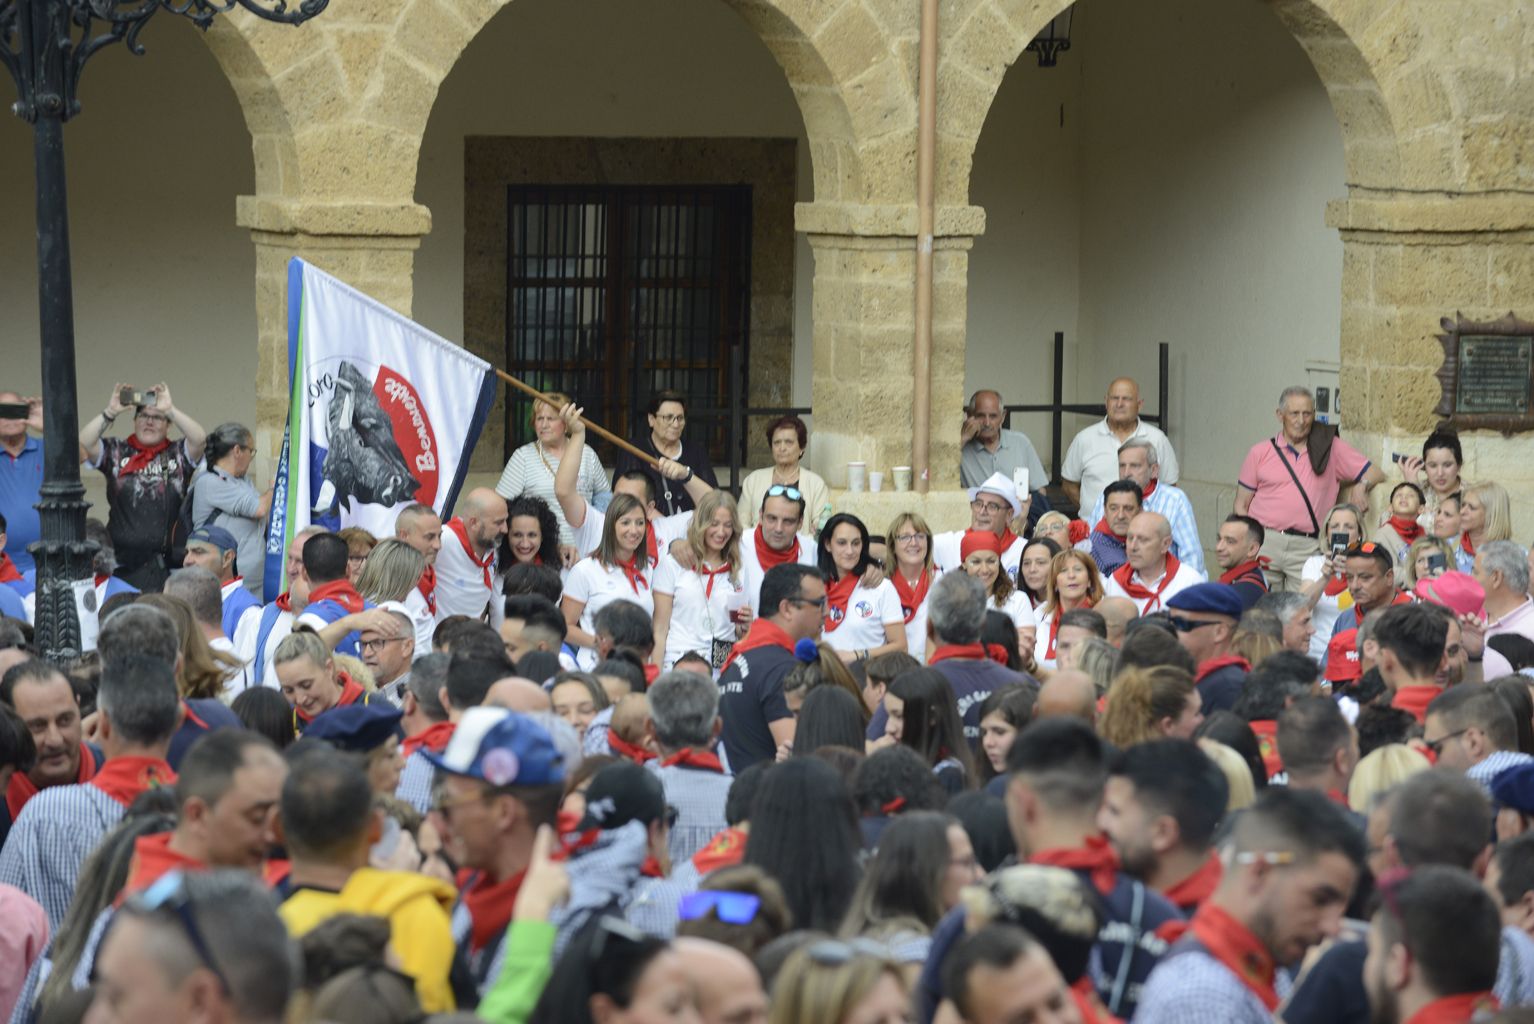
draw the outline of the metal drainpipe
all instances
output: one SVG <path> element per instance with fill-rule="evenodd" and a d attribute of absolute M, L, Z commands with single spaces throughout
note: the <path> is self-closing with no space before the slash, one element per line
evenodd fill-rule
<path fill-rule="evenodd" d="M 914 484 L 918 493 L 928 493 L 930 485 L 930 461 L 933 328 L 933 245 L 935 210 L 934 186 L 936 149 L 936 83 L 938 40 L 938 0 L 921 0 L 917 174 L 918 225 L 916 243 L 916 283 L 913 367 L 913 418 L 912 461 Z"/>

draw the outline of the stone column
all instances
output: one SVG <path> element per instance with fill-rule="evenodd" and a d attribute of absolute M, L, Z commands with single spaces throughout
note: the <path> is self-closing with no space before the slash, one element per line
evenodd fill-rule
<path fill-rule="evenodd" d="M 796 229 L 808 234 L 815 258 L 813 305 L 812 459 L 836 493 L 837 507 L 860 515 L 874 533 L 881 533 L 897 511 L 920 510 L 937 531 L 967 525 L 968 513 L 959 487 L 958 444 L 963 402 L 968 253 L 974 237 L 984 230 L 984 211 L 974 207 L 941 207 L 936 218 L 932 382 L 931 492 L 926 496 L 893 493 L 893 466 L 911 464 L 915 290 L 916 207 L 812 203 L 796 207 Z M 886 475 L 884 494 L 843 494 L 847 481 L 846 463 L 859 459 Z"/>
<path fill-rule="evenodd" d="M 431 225 L 430 211 L 419 205 L 301 202 L 258 196 L 242 196 L 237 198 L 237 223 L 250 229 L 257 253 L 256 267 L 258 371 L 254 385 L 257 401 L 258 478 L 270 480 L 279 453 L 289 404 L 287 283 L 288 261 L 297 255 L 407 316 L 411 313 L 414 252 Z"/>

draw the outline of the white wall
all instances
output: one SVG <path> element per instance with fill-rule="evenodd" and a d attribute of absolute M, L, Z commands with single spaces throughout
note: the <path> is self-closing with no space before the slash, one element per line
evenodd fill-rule
<path fill-rule="evenodd" d="M 1048 400 L 1051 331 L 1067 330 L 1066 401 L 1098 402 L 1113 375 L 1137 376 L 1149 409 L 1155 406 L 1156 343 L 1172 343 L 1170 429 L 1206 533 L 1211 533 L 1220 487 L 1228 491 L 1247 447 L 1275 428 L 1271 411 L 1282 385 L 1305 380 L 1305 360 L 1337 360 L 1340 311 L 1341 241 L 1323 222 L 1324 203 L 1345 193 L 1341 132 L 1319 79 L 1296 42 L 1264 6 L 1213 0 L 1083 0 L 1077 5 L 1072 48 L 1051 71 L 1026 53 L 1008 73 L 977 150 L 972 201 L 988 208 L 988 234 L 976 243 L 971 265 L 969 381 L 1005 380 L 1008 400 Z M 1037 416 L 1026 425 L 1047 460 L 1048 426 Z M 1066 417 L 1066 442 L 1088 419 Z M 1062 101 L 1067 127 L 1058 128 Z"/>
<path fill-rule="evenodd" d="M 256 375 L 255 256 L 248 232 L 234 225 L 234 196 L 254 191 L 250 140 L 237 99 L 193 25 L 166 14 L 155 19 L 142 38 L 147 54 L 136 58 L 120 46 L 96 54 L 85 70 L 81 94 L 83 112 L 64 126 L 70 209 L 80 413 L 83 421 L 103 408 L 114 380 L 146 387 L 165 379 L 178 405 L 209 429 L 226 420 L 254 421 L 255 397 L 249 383 Z M 30 126 L 8 112 L 14 95 L 9 77 L 0 78 L 0 266 L 0 386 L 31 394 L 40 392 L 34 191 Z M 94 500 L 101 501 L 100 475 L 84 474 Z"/>

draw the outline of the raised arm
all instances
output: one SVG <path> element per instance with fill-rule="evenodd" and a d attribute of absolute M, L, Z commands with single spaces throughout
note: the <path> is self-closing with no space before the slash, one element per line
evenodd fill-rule
<path fill-rule="evenodd" d="M 119 395 L 125 385 L 119 382 L 113 385 L 109 399 L 102 412 L 93 417 L 82 426 L 78 440 L 85 458 L 93 462 L 99 458 L 101 451 L 101 437 L 119 414 L 126 409 L 119 401 Z"/>
<path fill-rule="evenodd" d="M 559 409 L 559 415 L 564 422 L 569 435 L 555 475 L 554 488 L 555 496 L 571 529 L 578 529 L 584 524 L 587 512 L 587 502 L 578 492 L 579 477 L 585 442 L 585 426 L 581 419 L 583 408 L 570 403 Z"/>
<path fill-rule="evenodd" d="M 167 383 L 161 381 L 156 390 L 156 409 L 168 416 L 184 435 L 188 459 L 194 463 L 201 461 L 206 439 L 206 431 L 199 423 L 174 406 Z"/>

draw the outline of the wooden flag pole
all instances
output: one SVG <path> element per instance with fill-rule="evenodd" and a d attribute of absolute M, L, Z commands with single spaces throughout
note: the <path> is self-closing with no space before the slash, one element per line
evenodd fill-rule
<path fill-rule="evenodd" d="M 656 457 L 640 449 L 624 439 L 612 433 L 586 417 L 581 415 L 580 421 L 591 431 L 631 454 L 658 468 L 659 463 Z M 556 401 L 501 369 L 495 367 L 495 373 L 505 382 L 535 399 L 557 410 L 561 407 Z"/>

